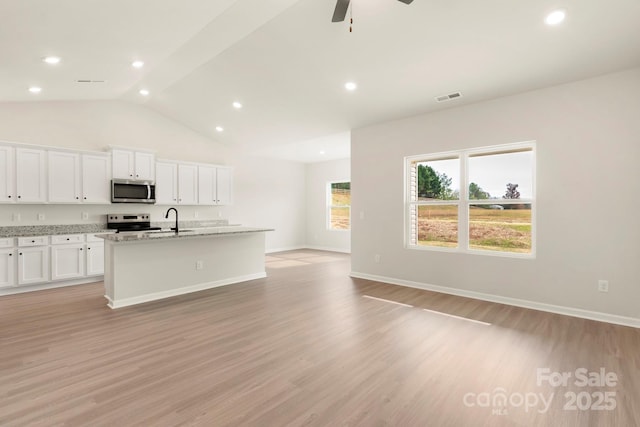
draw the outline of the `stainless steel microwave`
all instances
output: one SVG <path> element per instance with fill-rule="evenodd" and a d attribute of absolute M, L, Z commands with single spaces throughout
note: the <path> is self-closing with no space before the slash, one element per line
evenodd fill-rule
<path fill-rule="evenodd" d="M 139 180 L 113 179 L 112 184 L 111 199 L 112 203 L 141 203 L 152 204 L 156 202 L 155 195 L 155 184 L 153 181 Z"/>

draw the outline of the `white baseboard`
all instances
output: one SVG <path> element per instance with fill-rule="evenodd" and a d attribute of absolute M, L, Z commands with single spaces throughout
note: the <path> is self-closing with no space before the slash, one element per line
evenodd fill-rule
<path fill-rule="evenodd" d="M 316 250 L 333 252 L 344 253 L 350 254 L 352 252 L 350 250 L 346 250 L 343 248 L 338 248 L 326 247 L 320 246 L 308 245 L 304 248 L 309 249 Z"/>
<path fill-rule="evenodd" d="M 10 295 L 30 292 L 78 285 L 90 283 L 101 282 L 104 280 L 104 276 L 100 275 L 101 276 L 94 276 L 77 279 L 60 281 L 29 285 L 23 285 L 0 289 L 0 296 Z"/>
<path fill-rule="evenodd" d="M 203 283 L 180 288 L 133 297 L 121 299 L 114 301 L 105 295 L 105 297 L 108 301 L 108 305 L 111 309 L 115 309 L 133 305 L 157 300 L 185 294 L 218 287 L 267 277 L 265 272 L 241 276 L 210 282 Z"/>
<path fill-rule="evenodd" d="M 297 250 L 305 249 L 306 248 L 305 244 L 300 246 L 295 246 L 279 248 L 274 248 L 266 249 L 265 253 L 267 254 L 279 252 L 283 252 Z"/>
<path fill-rule="evenodd" d="M 586 310 L 581 309 L 507 297 L 434 285 L 406 280 L 374 275 L 351 271 L 350 277 L 358 278 L 390 284 L 426 290 L 453 295 L 519 307 L 586 319 L 637 328 L 640 328 L 640 319 L 636 318 Z"/>

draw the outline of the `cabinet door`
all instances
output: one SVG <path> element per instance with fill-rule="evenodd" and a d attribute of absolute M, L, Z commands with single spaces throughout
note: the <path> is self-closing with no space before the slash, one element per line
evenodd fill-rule
<path fill-rule="evenodd" d="M 48 200 L 53 203 L 80 203 L 80 156 L 76 153 L 49 151 L 48 156 L 48 190 L 49 195 Z"/>
<path fill-rule="evenodd" d="M 0 288 L 12 287 L 15 286 L 15 254 L 16 250 L 12 248 L 10 249 L 0 249 Z"/>
<path fill-rule="evenodd" d="M 17 202 L 46 202 L 46 189 L 45 162 L 46 154 L 44 150 L 16 148 L 16 174 Z"/>
<path fill-rule="evenodd" d="M 140 152 L 135 152 L 135 178 L 142 180 L 155 180 L 155 158 L 154 154 L 150 153 Z"/>
<path fill-rule="evenodd" d="M 177 173 L 178 169 L 178 165 L 175 163 L 161 162 L 156 162 L 156 204 L 163 205 L 169 205 L 176 204 L 178 191 L 177 185 L 178 179 Z"/>
<path fill-rule="evenodd" d="M 15 171 L 14 164 L 15 160 L 13 147 L 7 146 L 0 146 L 0 202 L 16 202 L 15 185 Z"/>
<path fill-rule="evenodd" d="M 216 175 L 216 204 L 221 205 L 228 205 L 232 204 L 232 168 L 217 168 Z"/>
<path fill-rule="evenodd" d="M 198 168 L 198 202 L 202 205 L 216 205 L 216 168 L 212 166 L 200 165 Z"/>
<path fill-rule="evenodd" d="M 82 201 L 86 203 L 95 203 L 106 204 L 110 203 L 111 198 L 110 193 L 111 167 L 109 155 L 85 155 L 82 155 L 82 181 L 83 197 Z"/>
<path fill-rule="evenodd" d="M 178 167 L 178 203 L 186 205 L 195 205 L 198 201 L 198 187 L 197 183 L 198 173 L 198 167 L 195 165 L 184 165 L 180 164 Z"/>
<path fill-rule="evenodd" d="M 43 247 L 38 247 L 18 248 L 18 284 L 22 285 L 34 283 L 40 283 L 49 281 L 49 247 L 45 246 Z"/>
<path fill-rule="evenodd" d="M 73 245 L 55 245 L 51 246 L 51 280 L 73 279 L 84 276 L 85 267 L 84 244 L 77 244 Z"/>
<path fill-rule="evenodd" d="M 86 248 L 87 248 L 86 257 L 86 276 L 104 275 L 104 242 L 93 242 L 91 243 L 87 243 Z"/>
<path fill-rule="evenodd" d="M 113 178 L 118 179 L 134 179 L 134 151 L 120 150 L 115 149 L 111 151 L 112 159 L 112 174 Z"/>

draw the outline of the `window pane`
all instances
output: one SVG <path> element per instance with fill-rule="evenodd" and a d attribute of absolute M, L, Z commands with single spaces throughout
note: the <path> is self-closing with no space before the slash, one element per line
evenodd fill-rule
<path fill-rule="evenodd" d="M 448 159 L 418 162 L 416 167 L 417 189 L 418 201 L 431 200 L 435 199 L 444 200 L 459 200 L 459 172 L 460 162 L 458 158 L 453 159 Z"/>
<path fill-rule="evenodd" d="M 418 237 L 417 241 L 418 245 L 428 246 L 451 247 L 457 247 L 458 237 L 458 205 L 418 205 L 417 226 Z"/>
<path fill-rule="evenodd" d="M 331 207 L 330 212 L 331 210 L 330 228 L 333 229 L 345 229 L 345 230 L 350 228 L 350 207 Z"/>
<path fill-rule="evenodd" d="M 346 182 L 342 183 L 331 183 L 331 205 L 335 205 L 350 206 L 350 182 Z"/>
<path fill-rule="evenodd" d="M 533 174 L 533 151 L 524 151 L 488 154 L 468 157 L 469 200 L 501 198 L 513 199 L 522 198 L 533 198 L 532 178 Z"/>
<path fill-rule="evenodd" d="M 495 204 L 493 205 L 470 205 L 469 214 L 469 248 L 476 249 L 520 253 L 531 253 L 532 234 L 531 229 L 531 205 L 525 204 Z"/>

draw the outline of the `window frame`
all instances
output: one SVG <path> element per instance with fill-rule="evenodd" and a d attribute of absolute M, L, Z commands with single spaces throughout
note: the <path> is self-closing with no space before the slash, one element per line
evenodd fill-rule
<path fill-rule="evenodd" d="M 536 259 L 536 172 L 537 168 L 536 141 L 531 141 L 521 142 L 426 154 L 407 156 L 404 160 L 405 175 L 404 184 L 404 245 L 406 249 L 425 251 L 432 251 L 530 259 Z M 522 253 L 472 248 L 469 245 L 469 228 L 470 218 L 469 211 L 471 205 L 492 205 L 495 204 L 531 204 L 531 251 L 527 253 Z M 468 191 L 469 187 L 469 158 L 484 155 L 491 155 L 524 151 L 531 151 L 532 155 L 531 181 L 532 189 L 532 197 L 517 199 L 469 199 Z M 415 214 L 417 218 L 417 207 L 423 205 L 458 205 L 458 222 L 457 247 L 448 247 L 421 245 L 411 242 L 415 232 L 415 223 L 412 219 L 415 205 Z M 412 200 L 415 182 L 417 184 L 417 173 L 415 164 L 453 158 L 458 158 L 460 162 L 459 174 L 459 196 L 457 200 L 443 200 L 417 201 L 417 192 L 414 200 Z"/>
<path fill-rule="evenodd" d="M 351 184 L 350 180 L 344 179 L 346 180 L 336 180 L 328 181 L 326 187 L 326 227 L 327 231 L 336 232 L 350 232 L 351 230 L 352 219 L 351 216 L 351 204 L 347 205 L 332 205 L 332 184 L 338 184 L 347 183 Z M 349 227 L 345 229 L 336 228 L 332 228 L 332 208 L 348 208 L 349 216 Z"/>

